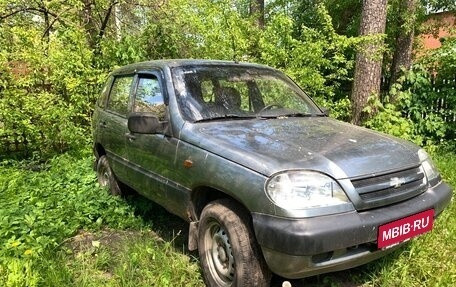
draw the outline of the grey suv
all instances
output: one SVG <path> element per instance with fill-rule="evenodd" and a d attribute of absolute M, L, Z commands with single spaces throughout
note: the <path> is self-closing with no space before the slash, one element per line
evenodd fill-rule
<path fill-rule="evenodd" d="M 128 186 L 189 222 L 189 250 L 198 249 L 205 281 L 208 286 L 268 286 L 272 272 L 286 278 L 300 278 L 350 268 L 379 258 L 413 237 L 431 230 L 435 219 L 451 201 L 452 190 L 442 179 L 425 151 L 408 142 L 329 118 L 294 82 L 277 70 L 261 65 L 221 61 L 193 60 L 166 60 L 138 63 L 122 67 L 111 73 L 98 101 L 94 116 L 94 150 L 99 183 L 117 195 L 122 193 L 122 186 Z"/>

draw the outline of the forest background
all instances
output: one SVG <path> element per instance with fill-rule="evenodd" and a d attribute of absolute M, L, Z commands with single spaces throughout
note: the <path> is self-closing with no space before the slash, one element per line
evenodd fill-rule
<path fill-rule="evenodd" d="M 46 254 L 64 250 L 62 243 L 82 229 L 144 227 L 147 221 L 139 223 L 131 206 L 103 196 L 97 198 L 92 194 L 97 188 L 90 168 L 91 118 L 94 105 L 107 74 L 114 68 L 125 64 L 153 59 L 176 58 L 220 59 L 261 63 L 280 69 L 289 75 L 319 104 L 329 109 L 332 117 L 404 138 L 425 147 L 438 158 L 445 177 L 454 186 L 454 169 L 449 169 L 456 161 L 456 37 L 441 39 L 443 47 L 425 52 L 417 34 L 436 33 L 441 23 L 426 24 L 430 14 L 440 11 L 456 11 L 456 3 L 451 0 L 371 0 L 300 0 L 193 0 L 0 0 L 0 193 L 2 205 L 0 209 L 0 286 L 17 286 L 53 285 L 52 280 L 68 286 L 81 278 L 61 266 L 68 256 L 63 251 L 63 261 L 46 261 L 49 268 L 55 265 L 66 272 L 52 277 L 48 268 L 44 277 L 37 255 L 49 260 Z M 357 89 L 371 82 L 366 74 L 356 75 L 358 56 L 370 48 L 374 44 L 377 50 L 370 57 L 382 70 L 377 87 L 362 97 L 355 96 Z M 384 32 L 363 35 L 361 25 L 367 4 L 376 2 L 386 10 Z M 448 261 L 439 257 L 440 267 L 448 263 L 450 272 L 429 282 L 446 282 L 450 287 L 456 280 L 452 254 Z M 432 272 L 420 269 L 408 284 L 414 287 Z M 448 240 L 456 237 L 456 231 L 452 228 L 444 241 L 436 241 L 445 254 Z M 401 273 L 389 278 L 383 278 L 379 282 L 393 282 L 405 287 Z M 114 269 L 110 264 L 102 261 L 100 268 Z M 65 199 L 58 196 L 62 191 L 73 196 Z M 169 281 L 171 270 L 168 277 L 154 276 Z"/>
<path fill-rule="evenodd" d="M 436 26 L 422 25 L 430 11 L 453 10 L 456 5 L 452 0 L 408 1 L 390 0 L 387 5 L 386 26 L 385 33 L 359 36 L 362 1 L 348 0 L 267 1 L 249 0 L 229 1 L 225 0 L 205 1 L 162 0 L 158 1 L 132 0 L 88 0 L 50 1 L 0 0 L 0 151 L 28 156 L 53 154 L 90 145 L 91 116 L 94 104 L 107 73 L 115 67 L 138 61 L 168 58 L 208 58 L 255 62 L 273 66 L 286 72 L 312 97 L 320 104 L 330 109 L 332 116 L 345 121 L 353 121 L 352 107 L 359 101 L 352 97 L 356 53 L 365 49 L 367 43 L 377 43 L 380 47 L 372 58 L 382 60 L 382 90 L 370 91 L 369 100 L 360 107 L 366 116 L 356 123 L 409 139 L 421 145 L 437 144 L 443 141 L 455 145 L 455 101 L 456 39 L 448 37 L 440 49 L 421 53 L 420 42 L 416 40 L 412 51 L 401 39 L 406 38 L 417 39 L 414 35 L 436 31 Z M 365 77 L 356 82 L 356 86 L 366 86 L 373 81 Z M 409 58 L 403 66 L 397 66 L 399 55 Z"/>

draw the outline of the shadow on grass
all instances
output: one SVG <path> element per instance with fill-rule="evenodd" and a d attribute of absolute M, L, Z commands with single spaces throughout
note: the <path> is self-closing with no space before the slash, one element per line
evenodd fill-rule
<path fill-rule="evenodd" d="M 147 225 L 161 238 L 166 242 L 170 242 L 176 251 L 189 256 L 191 262 L 198 262 L 198 251 L 189 252 L 187 244 L 188 236 L 188 223 L 177 216 L 170 213 L 161 206 L 142 196 L 129 190 L 126 200 L 134 209 L 136 215 L 142 218 Z M 347 270 L 319 275 L 297 280 L 288 280 L 275 275 L 272 280 L 271 287 L 280 287 L 284 281 L 289 281 L 293 287 L 319 287 L 323 286 L 338 287 L 351 287 L 372 286 L 372 281 L 380 277 L 381 272 L 387 265 L 392 264 L 407 247 L 407 245 L 378 260 L 359 267 Z"/>
<path fill-rule="evenodd" d="M 125 199 L 128 204 L 133 207 L 137 216 L 141 217 L 146 224 L 163 240 L 171 243 L 175 250 L 188 255 L 197 256 L 197 253 L 188 251 L 187 245 L 188 235 L 188 223 L 176 215 L 170 213 L 161 206 L 150 200 L 138 194 L 133 191 L 129 190 Z"/>

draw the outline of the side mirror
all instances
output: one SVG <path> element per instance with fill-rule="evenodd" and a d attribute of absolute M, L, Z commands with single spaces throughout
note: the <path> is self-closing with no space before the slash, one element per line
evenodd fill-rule
<path fill-rule="evenodd" d="M 163 133 L 165 129 L 165 123 L 159 121 L 158 117 L 154 114 L 150 113 L 131 113 L 128 117 L 128 121 L 127 125 L 130 132 L 142 134 L 152 134 Z"/>

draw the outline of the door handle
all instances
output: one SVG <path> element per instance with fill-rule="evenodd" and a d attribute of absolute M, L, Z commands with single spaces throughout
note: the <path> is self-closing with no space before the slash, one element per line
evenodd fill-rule
<path fill-rule="evenodd" d="M 100 127 L 104 128 L 108 127 L 107 126 L 106 122 L 102 121 L 104 122 L 100 122 L 99 125 Z"/>
<path fill-rule="evenodd" d="M 127 139 L 131 142 L 135 140 L 136 138 L 133 134 L 129 133 L 126 133 L 125 135 Z"/>

